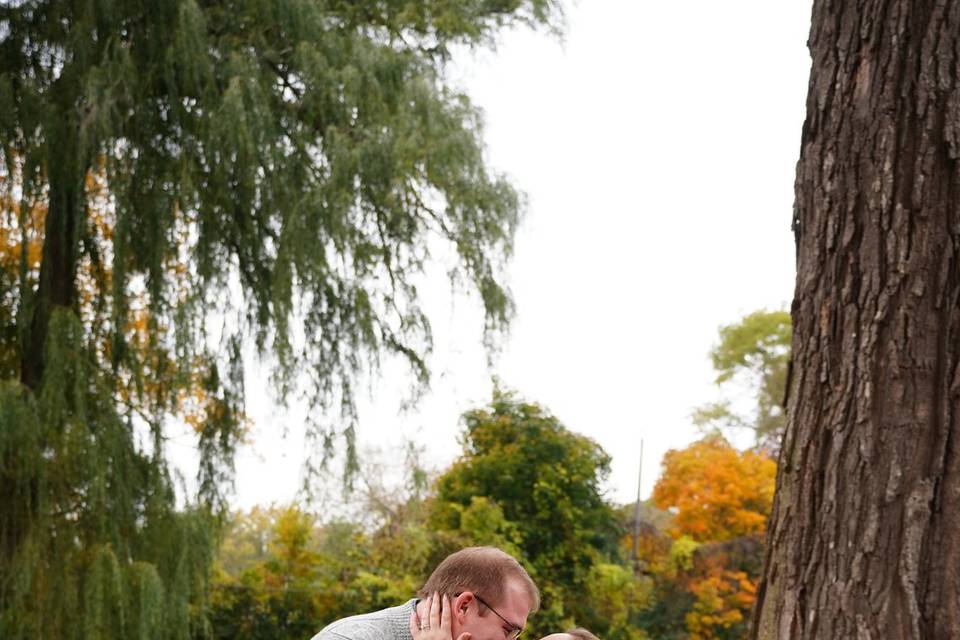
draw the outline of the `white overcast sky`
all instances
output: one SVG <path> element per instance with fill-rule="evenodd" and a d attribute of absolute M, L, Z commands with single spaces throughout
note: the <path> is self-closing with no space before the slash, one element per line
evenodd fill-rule
<path fill-rule="evenodd" d="M 716 340 L 718 327 L 756 309 L 787 307 L 793 292 L 794 250 L 790 228 L 794 179 L 810 63 L 805 43 L 809 29 L 810 0 L 584 0 L 568 9 L 564 41 L 541 33 L 515 31 L 504 34 L 496 51 L 481 50 L 458 59 L 449 74 L 485 113 L 485 138 L 492 167 L 509 175 L 530 200 L 509 275 L 518 310 L 511 334 L 493 371 L 488 369 L 481 341 L 481 319 L 476 302 L 452 297 L 441 269 L 424 289 L 435 332 L 432 390 L 411 414 L 398 413 L 399 392 L 407 384 L 392 366 L 361 405 L 360 444 L 393 448 L 410 438 L 425 447 L 426 464 L 440 470 L 458 455 L 459 414 L 490 399 L 492 373 L 525 398 L 543 404 L 569 428 L 594 438 L 613 457 L 609 497 L 624 503 L 635 497 L 640 440 L 645 439 L 643 497 L 649 496 L 665 451 L 685 446 L 698 436 L 689 419 L 691 408 L 717 397 L 707 353 Z M 272 405 L 255 370 L 249 382 L 249 411 L 256 427 L 237 458 L 237 506 L 290 501 L 300 485 L 302 408 L 282 410 Z"/>

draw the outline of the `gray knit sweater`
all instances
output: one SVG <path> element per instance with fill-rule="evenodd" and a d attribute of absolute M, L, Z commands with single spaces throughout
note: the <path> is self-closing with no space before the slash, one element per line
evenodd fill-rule
<path fill-rule="evenodd" d="M 410 617 L 417 600 L 411 599 L 403 605 L 365 614 L 348 617 L 335 621 L 327 626 L 314 636 L 312 640 L 413 640 L 410 631 Z"/>

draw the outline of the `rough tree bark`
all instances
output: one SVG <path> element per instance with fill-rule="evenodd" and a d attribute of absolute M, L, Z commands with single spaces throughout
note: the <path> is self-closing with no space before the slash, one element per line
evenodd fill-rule
<path fill-rule="evenodd" d="M 797 177 L 794 221 L 797 249 L 797 278 L 793 310 L 793 356 L 787 403 L 788 422 L 778 470 L 778 492 L 770 522 L 767 554 L 751 636 L 754 640 L 815 638 L 873 640 L 960 638 L 960 458 L 956 436 L 960 427 L 960 264 L 960 0 L 814 0 L 809 46 L 813 61 Z"/>

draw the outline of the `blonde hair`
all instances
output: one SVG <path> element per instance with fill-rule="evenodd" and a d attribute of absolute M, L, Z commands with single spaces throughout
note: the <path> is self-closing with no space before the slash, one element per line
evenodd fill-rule
<path fill-rule="evenodd" d="M 579 640 L 600 640 L 593 633 L 583 628 L 573 628 L 575 629 L 568 630 L 563 633 L 573 636 Z"/>
<path fill-rule="evenodd" d="M 508 554 L 494 547 L 469 547 L 451 554 L 438 565 L 418 593 L 421 598 L 425 598 L 436 592 L 450 596 L 465 591 L 475 592 L 482 598 L 497 605 L 503 601 L 507 581 L 512 578 L 517 580 L 524 588 L 531 601 L 530 613 L 539 609 L 540 599 L 539 590 L 527 572 L 517 560 Z"/>

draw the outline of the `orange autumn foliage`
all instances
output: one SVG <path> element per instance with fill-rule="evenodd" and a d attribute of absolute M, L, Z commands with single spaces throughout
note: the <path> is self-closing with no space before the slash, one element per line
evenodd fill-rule
<path fill-rule="evenodd" d="M 711 437 L 697 442 L 682 450 L 670 450 L 664 457 L 662 474 L 654 489 L 653 498 L 658 508 L 668 510 L 675 514 L 672 533 L 676 537 L 686 535 L 700 542 L 724 541 L 742 536 L 761 535 L 764 531 L 774 495 L 776 464 L 763 453 L 740 452 L 720 437 Z"/>
<path fill-rule="evenodd" d="M 9 215 L 0 217 L 0 268 L 15 273 L 19 268 L 21 253 L 21 231 L 17 225 L 17 221 L 20 217 L 22 208 L 20 202 L 4 193 L 0 198 L 0 210 L 9 212 Z M 26 269 L 31 270 L 39 268 L 42 249 L 41 231 L 46 212 L 46 202 L 39 202 L 27 205 L 29 212 L 23 221 L 27 238 Z"/>
<path fill-rule="evenodd" d="M 746 572 L 725 569 L 717 567 L 706 576 L 691 583 L 690 591 L 697 597 L 692 609 L 686 616 L 687 628 L 690 634 L 690 640 L 712 640 L 724 638 L 727 632 L 744 626 L 755 601 L 756 597 L 757 582 L 749 577 Z"/>

